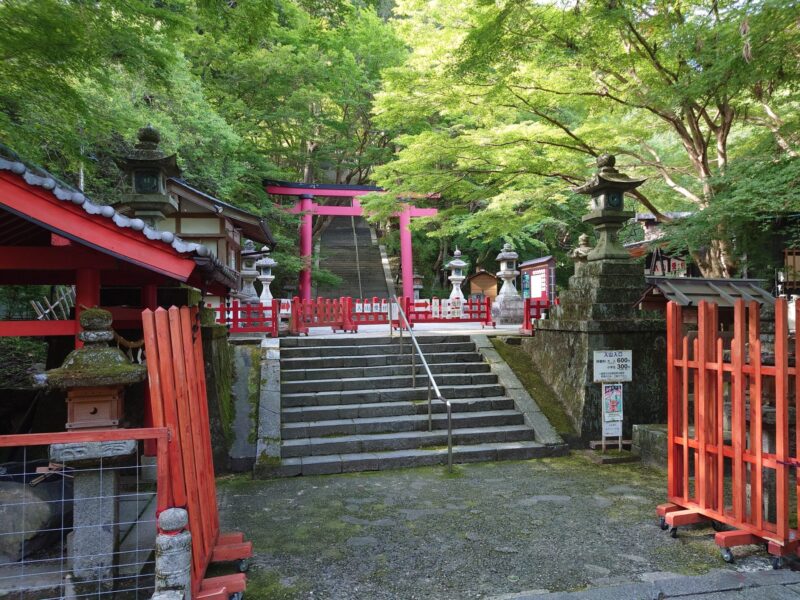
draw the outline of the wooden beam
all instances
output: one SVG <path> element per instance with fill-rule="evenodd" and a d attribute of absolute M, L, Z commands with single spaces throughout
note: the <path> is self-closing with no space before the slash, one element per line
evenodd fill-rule
<path fill-rule="evenodd" d="M 26 321 L 21 320 L 17 321 L 0 321 L 0 337 L 32 337 L 55 336 L 75 336 L 79 330 L 79 323 L 75 320 L 42 320 Z"/>
<path fill-rule="evenodd" d="M 49 271 L 72 270 L 83 268 L 94 268 L 112 270 L 118 268 L 119 262 L 114 258 L 78 245 L 68 246 L 0 246 L 0 270 L 45 270 Z"/>

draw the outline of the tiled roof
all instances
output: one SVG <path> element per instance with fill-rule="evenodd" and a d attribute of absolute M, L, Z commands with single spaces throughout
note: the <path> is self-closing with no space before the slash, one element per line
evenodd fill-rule
<path fill-rule="evenodd" d="M 22 162 L 15 153 L 0 144 L 0 171 L 9 171 L 20 176 L 30 185 L 42 188 L 52 193 L 54 197 L 63 202 L 70 202 L 81 207 L 88 215 L 100 215 L 112 221 L 117 227 L 130 229 L 141 232 L 149 239 L 167 244 L 180 253 L 195 254 L 201 257 L 207 257 L 212 254 L 210 250 L 201 244 L 185 241 L 171 232 L 157 230 L 145 224 L 142 219 L 125 217 L 110 206 L 95 204 L 80 191 L 65 183 L 43 169 Z"/>

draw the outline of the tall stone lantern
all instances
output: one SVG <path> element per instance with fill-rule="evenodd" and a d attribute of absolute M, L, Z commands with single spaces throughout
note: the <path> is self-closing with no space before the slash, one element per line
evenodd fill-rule
<path fill-rule="evenodd" d="M 506 243 L 496 258 L 500 266 L 500 270 L 495 274 L 504 281 L 501 289 L 494 301 L 492 308 L 492 315 L 499 324 L 519 324 L 523 323 L 524 302 L 517 290 L 514 283 L 515 278 L 520 274 L 517 268 L 518 253 L 514 251 L 511 243 Z"/>
<path fill-rule="evenodd" d="M 272 273 L 273 267 L 277 266 L 276 261 L 269 256 L 269 250 L 265 245 L 261 250 L 263 256 L 254 264 L 258 272 L 258 279 L 262 286 L 262 291 L 259 299 L 261 304 L 271 304 L 273 297 L 270 288 L 270 284 L 276 278 Z"/>
<path fill-rule="evenodd" d="M 159 222 L 179 211 L 177 200 L 167 192 L 166 184 L 167 178 L 179 176 L 181 172 L 177 164 L 176 154 L 166 155 L 159 147 L 161 139 L 160 132 L 150 125 L 139 129 L 137 136 L 138 141 L 129 155 L 116 161 L 118 166 L 126 175 L 126 190 L 115 204 L 117 209 L 127 216 L 134 216 L 157 228 Z"/>
<path fill-rule="evenodd" d="M 445 269 L 451 270 L 451 274 L 448 278 L 452 285 L 452 290 L 449 297 L 451 301 L 455 300 L 464 301 L 464 297 L 461 288 L 462 283 L 465 278 L 464 271 L 468 264 L 461 258 L 461 252 L 457 247 L 454 253 L 454 258 L 445 265 Z"/>
<path fill-rule="evenodd" d="M 73 586 L 77 595 L 92 595 L 113 590 L 117 573 L 119 533 L 118 464 L 135 455 L 139 444 L 132 439 L 100 442 L 79 442 L 52 444 L 49 449 L 50 461 L 70 468 L 73 479 L 73 529 L 68 538 Z M 111 312 L 100 309 L 87 309 L 80 314 L 80 323 L 84 331 L 78 334 L 85 346 L 72 352 L 61 367 L 46 372 L 48 386 L 67 390 L 68 417 L 67 430 L 117 428 L 124 414 L 123 398 L 125 386 L 145 380 L 147 367 L 130 363 L 119 349 L 108 345 L 113 339 Z"/>
<path fill-rule="evenodd" d="M 633 178 L 617 171 L 613 155 L 605 154 L 597 158 L 597 170 L 588 182 L 572 191 L 590 196 L 589 212 L 582 219 L 594 226 L 597 242 L 592 248 L 587 235 L 581 234 L 571 256 L 575 261 L 575 270 L 569 281 L 569 288 L 559 294 L 560 303 L 549 310 L 549 318 L 538 322 L 535 340 L 523 343 L 542 377 L 564 405 L 575 429 L 585 442 L 600 439 L 603 429 L 603 389 L 600 375 L 594 372 L 595 352 L 630 351 L 632 358 L 631 379 L 622 383 L 624 403 L 623 437 L 631 436 L 633 423 L 665 423 L 666 372 L 663 367 L 666 356 L 665 322 L 639 310 L 639 300 L 647 287 L 643 264 L 632 257 L 618 242 L 619 229 L 635 214 L 624 210 L 623 195 L 641 185 L 644 180 Z"/>
<path fill-rule="evenodd" d="M 259 273 L 256 267 L 257 260 L 262 256 L 261 252 L 257 252 L 254 244 L 251 240 L 247 240 L 244 245 L 241 255 L 241 266 L 242 288 L 237 295 L 241 302 L 245 304 L 259 304 L 259 296 L 254 286 L 254 282 L 258 277 Z"/>

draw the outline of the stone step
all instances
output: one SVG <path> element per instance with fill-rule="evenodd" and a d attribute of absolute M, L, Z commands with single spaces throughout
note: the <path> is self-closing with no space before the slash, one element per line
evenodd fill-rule
<path fill-rule="evenodd" d="M 304 346 L 281 348 L 281 358 L 305 358 L 334 357 L 344 358 L 358 356 L 387 355 L 406 353 L 410 353 L 408 337 L 402 348 L 398 340 L 390 344 L 375 344 L 324 346 Z M 424 345 L 420 344 L 425 355 L 434 354 L 468 352 L 475 350 L 474 344 L 470 342 L 449 342 L 445 343 L 433 343 Z"/>
<path fill-rule="evenodd" d="M 340 335 L 329 337 L 295 337 L 281 338 L 280 345 L 282 349 L 287 348 L 318 346 L 345 346 L 382 345 L 399 343 L 399 336 L 360 336 L 344 337 Z M 470 342 L 469 336 L 448 336 L 431 334 L 433 335 L 420 335 L 416 338 L 424 350 L 424 346 L 431 344 L 439 344 L 451 342 L 464 343 Z M 408 341 L 407 331 L 404 335 L 404 341 Z"/>
<path fill-rule="evenodd" d="M 358 390 L 334 391 L 282 394 L 282 408 L 302 406 L 325 406 L 341 404 L 355 404 L 375 402 L 404 401 L 418 401 L 427 399 L 427 387 L 420 384 L 418 388 L 400 388 L 377 390 Z M 499 384 L 476 384 L 464 386 L 439 386 L 440 391 L 444 398 L 471 398 L 497 396 L 505 395 L 505 389 Z"/>
<path fill-rule="evenodd" d="M 358 356 L 307 357 L 293 358 L 284 357 L 282 352 L 281 361 L 282 368 L 287 370 L 353 367 L 359 368 L 364 367 L 404 365 L 411 365 L 412 359 L 411 355 L 406 353 L 402 355 L 394 354 L 387 355 L 381 354 Z M 472 363 L 481 361 L 481 356 L 475 351 L 457 352 L 445 354 L 424 354 L 428 364 L 434 364 L 464 362 Z"/>
<path fill-rule="evenodd" d="M 339 376 L 347 378 L 370 377 L 388 377 L 402 375 L 411 375 L 411 364 L 403 365 L 339 368 L 305 369 L 281 370 L 281 379 L 283 383 L 297 381 L 304 381 L 330 379 L 334 376 Z M 484 362 L 476 362 L 472 363 L 442 363 L 429 365 L 433 375 L 457 372 L 462 373 L 488 373 L 491 369 L 489 364 Z M 424 374 L 424 368 L 417 363 L 416 371 L 418 376 Z"/>
<path fill-rule="evenodd" d="M 409 374 L 401 376 L 369 377 L 327 379 L 285 382 L 281 384 L 281 391 L 286 394 L 299 393 L 333 391 L 366 390 L 380 390 L 394 388 L 410 388 L 414 386 L 413 378 Z M 461 385 L 492 384 L 497 383 L 497 376 L 493 373 L 452 373 L 435 375 L 436 384 L 440 387 L 450 385 Z M 416 387 L 427 387 L 428 383 L 427 375 L 418 375 L 416 379 Z"/>
<path fill-rule="evenodd" d="M 356 453 L 290 458 L 282 459 L 279 473 L 286 476 L 328 474 L 437 465 L 446 464 L 448 459 L 447 448 L 432 448 L 370 453 Z M 505 460 L 521 460 L 551 456 L 554 449 L 532 441 L 523 441 L 456 446 L 453 447 L 453 463 L 460 463 Z"/>
<path fill-rule="evenodd" d="M 293 423 L 307 421 L 320 421 L 342 419 L 352 419 L 364 417 L 383 417 L 403 415 L 427 414 L 428 408 L 428 401 L 418 402 L 381 402 L 361 404 L 301 407 L 286 408 L 281 411 L 283 423 Z M 515 408 L 513 400 L 507 397 L 489 397 L 451 400 L 453 412 L 470 412 L 479 411 L 510 410 Z M 432 413 L 446 413 L 446 407 L 444 403 L 434 400 L 431 404 Z"/>
<path fill-rule="evenodd" d="M 318 456 L 334 454 L 380 452 L 421 448 L 447 445 L 447 430 L 417 431 L 383 434 L 361 435 L 353 435 L 330 438 L 323 437 L 292 439 L 283 441 L 281 448 L 281 458 L 289 458 L 307 456 Z M 467 445 L 502 442 L 534 441 L 534 431 L 525 425 L 480 427 L 453 429 L 453 445 Z"/>
<path fill-rule="evenodd" d="M 281 426 L 281 439 L 286 440 L 303 438 L 417 431 L 421 431 L 428 428 L 428 416 L 424 414 L 376 417 L 306 422 L 286 423 Z M 486 427 L 506 425 L 521 425 L 525 422 L 522 414 L 514 410 L 497 410 L 454 413 L 452 417 L 452 428 Z M 432 426 L 436 429 L 447 429 L 447 415 L 440 413 L 432 416 Z"/>

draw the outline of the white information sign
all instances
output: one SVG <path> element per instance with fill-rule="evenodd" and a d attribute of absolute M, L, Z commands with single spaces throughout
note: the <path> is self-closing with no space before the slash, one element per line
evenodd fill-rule
<path fill-rule="evenodd" d="M 603 419 L 602 428 L 602 434 L 603 438 L 610 437 L 622 437 L 623 409 L 623 383 L 604 383 L 602 386 L 602 415 Z"/>
<path fill-rule="evenodd" d="M 594 351 L 593 362 L 594 382 L 628 382 L 632 381 L 632 351 L 628 350 L 608 350 L 604 351 Z"/>

